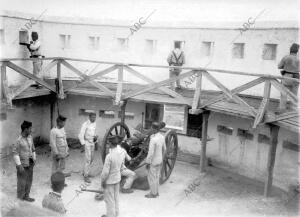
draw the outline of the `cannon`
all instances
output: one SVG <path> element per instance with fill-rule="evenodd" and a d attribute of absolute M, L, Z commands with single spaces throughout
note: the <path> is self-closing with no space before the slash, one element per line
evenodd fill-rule
<path fill-rule="evenodd" d="M 109 147 L 108 138 L 110 136 L 119 135 L 123 137 L 123 141 L 120 144 L 127 152 L 132 159 L 130 162 L 125 162 L 126 166 L 133 171 L 143 166 L 148 153 L 148 148 L 150 140 L 151 133 L 149 130 L 144 138 L 137 142 L 133 143 L 130 131 L 127 125 L 121 122 L 117 122 L 110 127 L 106 132 L 102 142 L 101 148 L 101 152 L 103 163 L 105 158 L 109 151 Z M 177 135 L 175 130 L 167 130 L 164 135 L 165 137 L 166 149 L 166 153 L 164 156 L 163 162 L 161 170 L 160 181 L 160 185 L 167 181 L 171 174 L 175 164 L 177 155 L 178 147 L 178 140 Z M 145 128 L 141 130 L 146 131 Z"/>

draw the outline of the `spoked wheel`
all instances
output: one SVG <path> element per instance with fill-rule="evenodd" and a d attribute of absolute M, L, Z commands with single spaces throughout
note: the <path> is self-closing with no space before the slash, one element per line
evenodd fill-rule
<path fill-rule="evenodd" d="M 164 157 L 162 166 L 161 171 L 160 180 L 160 184 L 163 184 L 168 179 L 171 174 L 175 164 L 177 155 L 178 147 L 178 140 L 176 132 L 173 130 L 168 130 L 166 134 L 165 133 L 166 152 L 165 156 Z"/>
<path fill-rule="evenodd" d="M 101 152 L 103 164 L 105 159 L 105 158 L 109 151 L 109 147 L 108 138 L 110 136 L 120 135 L 124 137 L 124 139 L 126 139 L 130 138 L 130 133 L 129 129 L 126 124 L 120 123 L 122 122 L 118 122 L 114 124 L 107 130 L 103 139 L 101 148 L 102 148 Z"/>

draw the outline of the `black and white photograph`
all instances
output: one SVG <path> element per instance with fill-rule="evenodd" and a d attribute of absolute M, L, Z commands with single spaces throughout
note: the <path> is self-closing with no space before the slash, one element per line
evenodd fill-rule
<path fill-rule="evenodd" d="M 299 87 L 300 59 L 299 54 L 300 0 L 51 0 L 0 0 L 0 63 L 1 77 L 0 138 L 0 176 L 1 188 L 0 193 L 1 217 L 187 217 L 300 217 L 300 126 Z"/>

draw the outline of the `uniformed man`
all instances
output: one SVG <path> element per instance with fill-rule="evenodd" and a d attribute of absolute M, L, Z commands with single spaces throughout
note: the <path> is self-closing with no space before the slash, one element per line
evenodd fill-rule
<path fill-rule="evenodd" d="M 30 53 L 31 53 L 30 58 L 38 58 L 34 60 L 33 61 L 33 74 L 38 77 L 41 78 L 42 78 L 41 72 L 42 70 L 42 60 L 43 56 L 41 54 L 41 43 L 39 39 L 38 38 L 38 33 L 36 32 L 32 32 L 31 35 L 32 41 L 29 42 L 31 43 L 21 43 L 22 45 L 26 45 Z M 40 87 L 42 86 L 37 86 Z"/>
<path fill-rule="evenodd" d="M 170 52 L 170 53 L 167 59 L 169 66 L 182 66 L 184 63 L 185 65 L 185 57 L 184 53 L 181 49 L 181 43 L 178 41 L 176 41 L 174 45 L 174 50 Z M 169 72 L 170 74 L 170 78 L 172 78 L 180 75 L 181 69 L 170 68 Z M 178 79 L 176 82 L 177 88 L 181 88 L 180 82 Z M 171 87 L 174 91 L 175 87 L 174 82 L 171 83 Z"/>
<path fill-rule="evenodd" d="M 150 187 L 150 193 L 146 195 L 145 196 L 145 197 L 150 198 L 155 198 L 160 195 L 159 194 L 158 187 L 159 189 L 159 182 L 160 176 L 161 166 L 163 162 L 163 157 L 165 153 L 166 149 L 165 139 L 163 135 L 159 132 L 161 126 L 158 122 L 153 122 L 152 125 L 152 129 L 154 130 L 154 134 L 151 136 L 149 146 L 148 154 L 146 159 L 146 163 L 147 163 L 146 167 L 148 171 L 148 177 L 147 175 L 149 185 Z"/>
<path fill-rule="evenodd" d="M 121 190 L 122 193 L 133 193 L 133 191 L 131 188 L 133 183 L 136 178 L 136 173 L 125 166 L 125 161 L 130 161 L 131 159 L 131 158 L 126 151 L 121 145 L 119 145 L 123 138 L 122 136 L 116 136 L 118 139 L 118 144 L 116 148 L 120 155 L 122 160 L 123 160 L 123 165 L 121 169 L 121 176 L 126 178 L 125 182 Z M 109 151 L 111 151 L 110 149 Z"/>
<path fill-rule="evenodd" d="M 35 199 L 29 197 L 30 192 L 32 183 L 33 175 L 33 168 L 35 164 L 36 160 L 36 155 L 32 137 L 31 135 L 32 129 L 32 122 L 24 121 L 21 125 L 21 134 L 14 145 L 12 150 L 13 154 L 13 157 L 16 164 L 17 172 L 17 196 L 19 199 L 31 202 L 35 201 Z"/>
<path fill-rule="evenodd" d="M 283 57 L 278 65 L 278 68 L 281 69 L 281 73 L 283 77 L 293 78 L 295 79 L 299 79 L 300 67 L 300 60 L 298 55 L 299 45 L 300 44 L 293 43 L 290 48 L 290 54 Z M 297 96 L 298 95 L 299 83 L 296 81 L 284 79 L 282 79 L 282 84 L 288 89 L 295 95 Z M 279 111 L 282 112 L 286 111 L 287 107 L 287 94 L 285 93 L 281 93 Z"/>
<path fill-rule="evenodd" d="M 106 205 L 106 215 L 101 216 L 103 217 L 117 217 L 119 214 L 119 192 L 121 176 L 121 169 L 123 166 L 123 160 L 117 148 L 118 143 L 120 139 L 116 136 L 108 137 L 109 141 L 111 150 L 110 151 L 106 157 L 101 175 L 101 185 L 104 190 L 104 198 Z"/>
<path fill-rule="evenodd" d="M 98 137 L 96 134 L 96 114 L 94 113 L 90 113 L 89 116 L 89 120 L 83 123 L 79 135 L 78 135 L 81 145 L 84 146 L 85 154 L 85 162 L 83 176 L 84 174 L 84 181 L 88 183 L 92 183 L 89 177 L 90 176 L 89 172 L 90 172 L 92 162 L 93 162 L 95 146 L 95 142 L 97 142 Z"/>
<path fill-rule="evenodd" d="M 63 172 L 65 168 L 65 164 L 66 158 L 69 154 L 68 153 L 69 148 L 67 143 L 65 129 L 64 130 L 65 123 L 67 118 L 61 115 L 59 115 L 56 120 L 57 126 L 53 128 L 50 132 L 50 144 L 52 155 L 53 162 L 52 165 L 52 174 L 59 171 Z M 65 174 L 66 177 L 70 174 Z"/>
<path fill-rule="evenodd" d="M 65 177 L 63 173 L 59 172 L 55 172 L 51 177 L 51 187 L 53 191 L 48 194 L 43 198 L 42 205 L 43 207 L 62 214 L 66 213 L 66 210 L 61 197 L 61 194 L 64 188 L 65 182 Z"/>

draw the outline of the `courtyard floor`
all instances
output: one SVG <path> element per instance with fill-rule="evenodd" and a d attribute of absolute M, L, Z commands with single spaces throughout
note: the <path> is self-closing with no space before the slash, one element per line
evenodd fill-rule
<path fill-rule="evenodd" d="M 160 186 L 160 196 L 155 199 L 146 199 L 144 196 L 148 191 L 136 190 L 131 194 L 120 194 L 120 217 L 137 217 L 184 216 L 188 217 L 199 216 L 299 216 L 299 194 L 291 197 L 277 189 L 269 198 L 264 198 L 262 185 L 245 178 L 214 167 L 208 167 L 207 173 L 203 175 L 199 175 L 199 167 L 195 165 L 177 161 L 172 174 L 165 184 Z M 67 178 L 67 186 L 63 192 L 62 197 L 68 211 L 67 216 L 77 217 L 82 216 L 100 216 L 105 213 L 105 203 L 102 201 L 94 201 L 94 193 L 83 192 L 76 195 L 75 190 L 80 190 L 80 185 L 84 183 L 81 173 L 82 169 L 84 154 L 77 150 L 71 150 L 69 158 L 67 162 L 67 170 L 73 174 Z M 36 200 L 33 204 L 33 207 L 41 207 L 42 197 L 50 191 L 50 186 L 51 160 L 49 152 L 39 148 L 37 163 L 34 170 L 34 179 L 31 194 Z M 11 158 L 7 159 L 2 159 L 1 208 L 2 216 L 6 216 L 11 206 L 12 202 L 19 203 L 16 199 L 16 172 L 15 166 Z M 91 184 L 88 188 L 93 189 L 98 189 L 100 181 L 99 176 L 102 166 L 100 153 L 98 150 L 94 164 L 94 177 Z M 145 169 L 141 168 L 138 172 L 139 175 L 145 175 Z M 197 184 L 191 189 L 188 188 L 193 182 Z"/>

